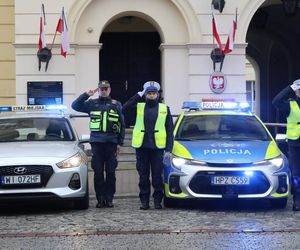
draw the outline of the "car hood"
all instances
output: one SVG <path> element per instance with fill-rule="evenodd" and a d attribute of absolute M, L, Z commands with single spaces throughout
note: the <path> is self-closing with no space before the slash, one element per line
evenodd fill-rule
<path fill-rule="evenodd" d="M 0 143 L 0 158 L 7 158 L 14 157 L 12 158 L 25 157 L 46 157 L 65 158 L 69 157 L 78 152 L 78 148 L 76 142 L 51 142 L 24 142 L 10 143 L 12 142 L 4 143 Z"/>
<path fill-rule="evenodd" d="M 193 159 L 213 163 L 249 163 L 259 161 L 276 157 L 281 154 L 281 153 L 274 141 L 232 141 L 228 140 L 224 141 L 201 140 L 197 141 L 175 141 L 172 153 L 177 156 L 189 159 Z"/>

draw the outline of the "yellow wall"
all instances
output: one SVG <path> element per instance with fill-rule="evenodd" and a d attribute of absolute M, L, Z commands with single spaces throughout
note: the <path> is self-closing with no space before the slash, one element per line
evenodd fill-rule
<path fill-rule="evenodd" d="M 0 105 L 11 105 L 15 104 L 16 89 L 15 86 L 15 50 L 13 45 L 14 41 L 15 28 L 14 7 L 14 0 L 1 0 L 0 3 Z"/>

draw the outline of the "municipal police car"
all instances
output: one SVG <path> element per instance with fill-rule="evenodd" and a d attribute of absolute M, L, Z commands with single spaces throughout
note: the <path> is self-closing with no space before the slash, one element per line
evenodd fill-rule
<path fill-rule="evenodd" d="M 42 106 L 16 106 L 0 107 L 0 159 L 0 203 L 11 200 L 38 199 L 54 199 L 69 200 L 74 202 L 75 208 L 82 209 L 87 209 L 89 205 L 88 178 L 88 165 L 87 157 L 80 146 L 78 138 L 67 116 L 58 110 L 51 110 L 62 107 Z"/>
<path fill-rule="evenodd" d="M 269 199 L 272 205 L 279 208 L 286 207 L 289 190 L 289 171 L 287 159 L 280 151 L 268 130 L 260 119 L 255 115 L 247 110 L 249 106 L 247 103 L 221 102 L 204 102 L 200 103 L 188 102 L 183 104 L 188 111 L 181 114 L 176 123 L 174 133 L 175 139 L 172 154 L 164 159 L 164 185 L 165 189 L 164 206 L 169 207 L 175 205 L 178 200 L 189 199 Z"/>

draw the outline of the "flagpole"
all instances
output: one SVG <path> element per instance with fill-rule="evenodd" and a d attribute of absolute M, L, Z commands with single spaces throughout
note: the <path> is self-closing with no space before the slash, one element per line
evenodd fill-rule
<path fill-rule="evenodd" d="M 214 40 L 215 40 L 214 36 L 213 32 L 214 34 L 213 29 L 213 20 L 212 23 L 212 36 L 213 48 L 212 52 L 213 56 L 216 56 L 215 49 L 215 44 Z M 211 9 L 212 19 L 214 19 L 214 15 L 213 10 L 214 12 L 213 7 L 213 5 L 211 5 Z M 215 62 L 213 62 L 213 69 L 215 72 Z"/>
<path fill-rule="evenodd" d="M 57 33 L 57 27 L 56 29 L 53 40 L 51 46 L 50 50 L 52 50 L 55 40 Z M 64 8 L 63 7 L 63 9 L 64 9 Z"/>
<path fill-rule="evenodd" d="M 237 26 L 238 28 L 237 23 L 237 7 L 236 9 L 236 21 L 235 19 L 236 23 L 236 29 L 237 31 Z"/>
<path fill-rule="evenodd" d="M 57 31 L 56 31 L 51 45 L 50 50 L 52 50 L 55 40 L 57 33 Z"/>

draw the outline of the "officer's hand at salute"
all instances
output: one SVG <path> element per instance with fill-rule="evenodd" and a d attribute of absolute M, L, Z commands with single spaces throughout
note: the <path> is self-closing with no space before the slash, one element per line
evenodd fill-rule
<path fill-rule="evenodd" d="M 292 85 L 289 86 L 294 90 L 292 91 L 295 91 L 300 89 L 300 79 L 296 80 L 295 80 Z"/>
<path fill-rule="evenodd" d="M 90 96 L 93 96 L 98 90 L 98 88 L 95 88 L 97 89 L 87 91 L 86 93 Z"/>
<path fill-rule="evenodd" d="M 143 90 L 137 93 L 141 98 L 145 93 L 145 89 L 143 89 Z"/>

